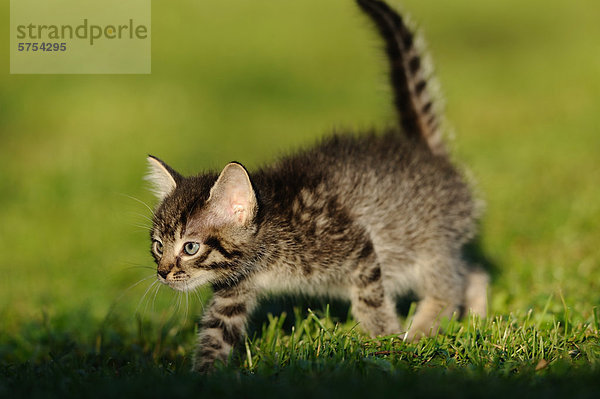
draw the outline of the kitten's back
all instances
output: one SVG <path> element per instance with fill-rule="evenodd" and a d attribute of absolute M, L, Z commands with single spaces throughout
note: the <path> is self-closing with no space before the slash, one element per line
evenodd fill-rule
<path fill-rule="evenodd" d="M 402 130 L 391 130 L 383 134 L 349 135 L 335 135 L 325 139 L 317 146 L 290 157 L 283 158 L 280 162 L 256 174 L 257 186 L 286 187 L 282 192 L 269 194 L 276 196 L 268 204 L 286 209 L 296 197 L 300 197 L 307 202 L 323 207 L 329 201 L 334 200 L 363 228 L 377 241 L 396 240 L 395 247 L 400 252 L 427 244 L 429 240 L 442 236 L 458 248 L 473 236 L 475 212 L 469 188 L 460 174 L 445 157 L 436 156 L 425 143 L 407 138 Z M 277 180 L 285 181 L 285 185 L 273 184 Z"/>

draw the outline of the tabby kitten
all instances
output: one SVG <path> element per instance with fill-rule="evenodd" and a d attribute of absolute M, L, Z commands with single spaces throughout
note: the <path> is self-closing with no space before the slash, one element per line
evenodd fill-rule
<path fill-rule="evenodd" d="M 333 135 L 315 146 L 250 173 L 239 163 L 231 162 L 219 173 L 207 173 L 185 178 L 156 157 L 149 156 L 150 172 L 148 179 L 152 182 L 159 200 L 151 230 L 152 254 L 157 264 L 158 279 L 176 290 L 188 291 L 205 284 L 212 284 L 214 296 L 202 319 L 193 369 L 204 372 L 210 370 L 216 360 L 226 362 L 232 348 L 244 338 L 246 321 L 260 297 L 272 292 L 301 293 L 350 299 L 353 314 L 363 330 L 373 336 L 402 333 L 394 306 L 396 297 L 411 291 L 419 296 L 420 302 L 405 339 L 414 340 L 436 331 L 438 318 L 466 308 L 484 316 L 486 307 L 486 274 L 467 265 L 461 255 L 462 246 L 473 237 L 475 229 L 475 206 L 468 185 L 449 160 L 442 141 L 440 127 L 412 35 L 401 17 L 380 0 L 358 0 L 359 6 L 374 22 L 385 42 L 391 69 L 391 79 L 401 127 L 376 134 L 370 131 L 362 135 Z"/>

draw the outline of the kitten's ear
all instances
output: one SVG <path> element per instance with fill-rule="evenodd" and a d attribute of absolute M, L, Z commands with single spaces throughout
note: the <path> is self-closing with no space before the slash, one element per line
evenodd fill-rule
<path fill-rule="evenodd" d="M 180 175 L 161 160 L 151 155 L 148 155 L 147 159 L 149 166 L 149 171 L 145 178 L 148 181 L 153 185 L 152 190 L 161 203 L 164 199 L 164 198 L 174 191 L 177 185 L 177 182 L 181 180 L 181 175 Z"/>
<path fill-rule="evenodd" d="M 257 205 L 256 197 L 248 173 L 242 165 L 233 161 L 225 167 L 211 189 L 208 202 L 215 213 L 217 223 L 232 223 L 240 225 L 244 225 L 253 220 L 256 213 Z"/>

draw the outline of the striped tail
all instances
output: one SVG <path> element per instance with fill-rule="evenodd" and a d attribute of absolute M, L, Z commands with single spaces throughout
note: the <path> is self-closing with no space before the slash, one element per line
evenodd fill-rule
<path fill-rule="evenodd" d="M 446 151 L 442 137 L 439 117 L 436 113 L 433 104 L 433 99 L 428 89 L 428 83 L 422 67 L 422 60 L 415 46 L 413 33 L 407 27 L 401 16 L 389 7 L 386 3 L 376 0 L 356 0 L 362 10 L 370 16 L 385 41 L 391 69 L 391 79 L 395 99 L 395 103 L 402 127 L 409 138 L 425 141 L 432 152 L 437 155 L 445 155 Z"/>

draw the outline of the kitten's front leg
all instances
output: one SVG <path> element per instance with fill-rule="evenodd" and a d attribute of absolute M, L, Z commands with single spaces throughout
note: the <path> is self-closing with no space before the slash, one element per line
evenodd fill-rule
<path fill-rule="evenodd" d="M 233 286 L 215 290 L 212 300 L 202 319 L 193 364 L 193 371 L 204 373 L 211 371 L 216 360 L 226 363 L 234 346 L 242 341 L 246 334 L 246 323 L 249 315 L 255 306 L 256 302 L 256 296 L 254 292 L 246 287 L 240 286 Z"/>
<path fill-rule="evenodd" d="M 372 245 L 368 243 L 362 253 L 357 266 L 354 272 L 351 293 L 351 298 L 352 312 L 354 316 L 360 324 L 362 328 L 372 336 L 396 334 L 400 333 L 400 327 L 395 308 L 395 303 L 390 294 L 386 292 L 383 282 L 381 266 L 377 261 L 375 253 L 373 252 Z"/>

